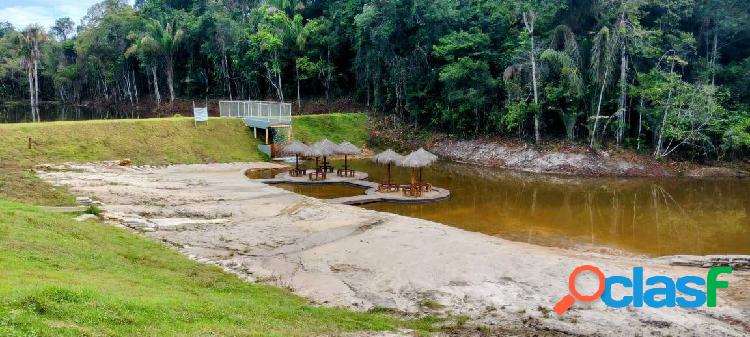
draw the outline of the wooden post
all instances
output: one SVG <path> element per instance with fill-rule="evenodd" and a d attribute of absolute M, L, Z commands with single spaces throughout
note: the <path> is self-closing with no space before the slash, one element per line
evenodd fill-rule
<path fill-rule="evenodd" d="M 28 139 L 28 149 L 32 149 L 32 139 L 30 136 Z"/>
<path fill-rule="evenodd" d="M 266 128 L 265 131 L 265 144 L 268 145 L 269 143 L 269 132 L 270 128 Z"/>
<path fill-rule="evenodd" d="M 292 138 L 292 134 L 291 125 L 287 128 L 287 141 L 291 142 Z"/>
<path fill-rule="evenodd" d="M 258 139 L 257 138 L 257 128 L 255 127 L 253 127 L 253 130 L 254 138 Z"/>

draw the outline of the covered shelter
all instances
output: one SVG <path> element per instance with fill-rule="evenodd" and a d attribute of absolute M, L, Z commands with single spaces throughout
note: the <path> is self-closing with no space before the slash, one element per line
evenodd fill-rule
<path fill-rule="evenodd" d="M 306 153 L 305 151 L 305 155 L 309 157 L 314 157 L 316 162 L 315 171 L 308 174 L 310 180 L 324 180 L 327 178 L 327 174 L 326 157 L 330 156 L 335 154 L 335 146 L 337 145 L 329 141 L 326 143 L 322 141 L 311 145 Z M 324 164 L 319 166 L 319 160 L 320 156 L 324 158 Z M 332 146 L 327 143 L 333 144 Z"/>
<path fill-rule="evenodd" d="M 392 184 L 391 179 L 391 164 L 397 164 L 402 161 L 404 157 L 394 151 L 390 149 L 388 149 L 376 155 L 372 159 L 372 161 L 381 164 L 387 165 L 387 180 L 381 183 L 378 187 L 378 192 L 396 192 L 400 189 L 398 184 Z"/>
<path fill-rule="evenodd" d="M 343 142 L 338 145 L 336 150 L 336 154 L 343 155 L 345 160 L 344 164 L 344 168 L 337 170 L 337 175 L 347 177 L 354 177 L 354 171 L 349 169 L 348 168 L 348 160 L 347 155 L 359 155 L 363 151 L 353 144 L 349 142 Z"/>
<path fill-rule="evenodd" d="M 429 192 L 432 188 L 431 184 L 422 182 L 422 176 L 421 172 L 422 168 L 430 165 L 435 162 L 438 158 L 437 156 L 421 148 L 419 150 L 415 151 L 404 157 L 404 159 L 398 163 L 399 166 L 411 168 L 411 185 L 402 188 L 403 193 L 408 196 L 418 197 L 422 195 L 423 192 Z M 417 180 L 416 169 L 419 169 L 419 178 Z"/>
<path fill-rule="evenodd" d="M 333 168 L 327 160 L 327 157 L 331 156 L 336 154 L 338 149 L 338 145 L 331 141 L 325 138 L 313 145 L 317 147 L 322 151 L 323 163 L 319 168 L 329 173 L 333 173 Z"/>
<path fill-rule="evenodd" d="M 290 176 L 297 177 L 306 175 L 306 169 L 299 169 L 299 156 L 304 155 L 310 150 L 309 146 L 301 142 L 297 141 L 293 141 L 283 147 L 282 152 L 287 155 L 295 155 L 295 169 L 289 171 Z"/>

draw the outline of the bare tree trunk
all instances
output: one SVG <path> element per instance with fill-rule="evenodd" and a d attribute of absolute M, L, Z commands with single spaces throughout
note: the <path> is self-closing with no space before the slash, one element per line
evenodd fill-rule
<path fill-rule="evenodd" d="M 33 64 L 34 66 L 34 85 L 35 107 L 36 119 L 37 121 L 41 121 L 40 117 L 39 108 L 39 88 L 38 67 L 38 62 L 36 59 Z"/>
<path fill-rule="evenodd" d="M 36 109 L 36 105 L 34 91 L 34 81 L 32 73 L 33 69 L 30 65 L 28 68 L 27 66 L 27 74 L 29 86 L 30 102 L 31 111 L 32 117 L 32 121 L 35 122 L 37 121 Z"/>
<path fill-rule="evenodd" d="M 158 85 L 158 81 L 156 73 L 156 66 L 152 66 L 151 69 L 152 74 L 153 78 L 154 91 L 156 100 L 157 101 L 157 105 L 160 105 L 160 102 L 161 98 Z"/>
<path fill-rule="evenodd" d="M 616 142 L 618 146 L 623 142 L 625 127 L 625 119 L 624 121 L 626 107 L 627 93 L 627 77 L 628 63 L 625 43 L 623 43 L 621 49 L 620 78 L 620 96 L 618 102 L 618 107 L 617 118 L 618 122 L 616 136 Z"/>
<path fill-rule="evenodd" d="M 714 31 L 713 40 L 713 53 L 711 61 L 712 85 L 713 86 L 715 86 L 716 64 L 718 49 L 718 33 L 715 27 Z"/>
<path fill-rule="evenodd" d="M 133 105 L 133 100 L 131 88 L 131 85 L 128 73 L 126 69 L 124 76 L 124 80 L 125 84 L 126 94 L 128 97 L 131 105 Z"/>
<path fill-rule="evenodd" d="M 598 101 L 593 130 L 592 129 L 590 141 L 590 146 L 593 147 L 596 138 L 596 134 L 598 126 L 598 121 L 600 117 L 601 113 L 601 108 L 602 102 L 607 80 L 608 75 L 608 71 L 605 71 L 604 78 L 600 91 Z"/>
<path fill-rule="evenodd" d="M 170 103 L 173 103 L 175 98 L 174 92 L 173 77 L 173 61 L 171 57 L 168 57 L 166 61 L 166 71 L 168 88 L 170 93 Z"/>
<path fill-rule="evenodd" d="M 300 85 L 299 70 L 298 65 L 295 65 L 296 76 L 297 88 L 297 96 L 298 110 L 301 110 L 301 104 Z"/>
<path fill-rule="evenodd" d="M 227 90 L 229 95 L 229 99 L 232 100 L 232 91 L 231 80 L 229 72 L 227 56 L 226 57 L 225 43 L 223 39 L 220 40 L 220 41 L 222 49 L 222 65 L 225 77 L 226 87 L 227 85 Z"/>
<path fill-rule="evenodd" d="M 134 76 L 134 71 L 131 71 L 132 80 L 134 92 L 136 103 L 137 104 L 139 103 L 138 99 L 139 101 L 138 89 L 135 74 Z"/>
<path fill-rule="evenodd" d="M 671 104 L 671 99 L 673 91 L 670 89 L 666 106 L 665 110 L 663 114 L 662 119 L 660 130 L 658 134 L 658 138 L 654 155 L 657 159 L 662 156 L 661 150 L 663 143 L 663 135 L 666 127 L 666 123 L 669 112 L 669 108 Z M 670 73 L 671 75 L 674 71 L 674 61 L 671 66 Z"/>
<path fill-rule="evenodd" d="M 330 66 L 331 68 L 330 57 L 330 45 L 329 47 L 328 45 L 327 50 L 326 72 L 325 89 L 326 103 L 328 104 L 330 101 L 329 91 L 330 87 L 331 75 L 331 71 Z"/>
<path fill-rule="evenodd" d="M 534 52 L 535 45 L 534 34 L 535 14 L 532 12 L 523 12 L 523 19 L 525 27 L 530 36 L 530 59 L 532 67 L 532 78 L 534 101 L 535 106 L 534 111 L 534 126 L 535 140 L 538 144 L 540 141 L 540 115 L 541 113 L 539 105 L 537 76 L 535 50 Z"/>
<path fill-rule="evenodd" d="M 644 106 L 644 99 L 642 96 L 640 100 L 639 118 L 638 123 L 637 144 L 637 150 L 640 150 L 641 139 L 640 138 L 642 130 L 642 118 Z"/>

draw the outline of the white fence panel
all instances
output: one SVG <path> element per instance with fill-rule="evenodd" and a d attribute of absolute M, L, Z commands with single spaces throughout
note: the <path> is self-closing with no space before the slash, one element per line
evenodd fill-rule
<path fill-rule="evenodd" d="M 220 116 L 225 117 L 247 118 L 270 121 L 291 121 L 291 104 L 287 103 L 260 101 L 219 101 L 220 112 Z"/>

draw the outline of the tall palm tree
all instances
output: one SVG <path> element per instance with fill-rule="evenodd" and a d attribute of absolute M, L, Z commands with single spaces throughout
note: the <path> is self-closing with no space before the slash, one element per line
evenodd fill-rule
<path fill-rule="evenodd" d="M 47 41 L 47 36 L 42 27 L 38 25 L 31 25 L 21 34 L 20 39 L 23 52 L 22 65 L 27 71 L 27 75 L 29 84 L 30 100 L 32 116 L 32 120 L 36 122 L 40 120 L 40 116 L 38 107 L 39 97 L 39 85 L 38 74 L 39 62 L 41 58 L 41 54 L 40 45 Z"/>
<path fill-rule="evenodd" d="M 146 32 L 137 45 L 136 48 L 152 56 L 155 56 L 163 62 L 169 90 L 170 94 L 170 102 L 173 102 L 175 97 L 174 90 L 174 57 L 185 34 L 182 29 L 175 29 L 172 23 L 163 24 L 156 19 L 146 25 Z M 154 74 L 154 80 L 156 83 L 155 69 L 155 65 L 152 65 L 152 71 Z"/>

